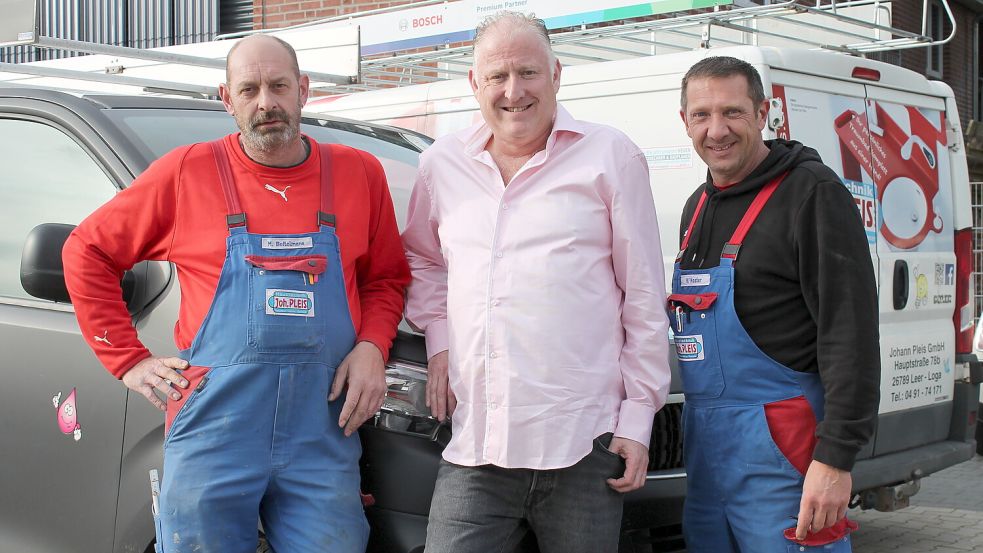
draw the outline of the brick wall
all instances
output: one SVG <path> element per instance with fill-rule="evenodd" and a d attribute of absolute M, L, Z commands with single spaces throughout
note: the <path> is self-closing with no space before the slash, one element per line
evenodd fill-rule
<path fill-rule="evenodd" d="M 952 41 L 942 46 L 942 80 L 952 87 L 956 99 L 961 122 L 964 128 L 974 116 L 973 104 L 974 66 L 974 39 L 977 13 L 951 0 L 949 4 L 953 12 L 957 30 L 956 34 Z M 902 29 L 920 33 L 922 22 L 922 2 L 898 1 L 893 3 L 893 25 Z M 901 51 L 900 55 L 885 61 L 891 61 L 921 74 L 926 73 L 928 48 L 915 48 Z M 946 23 L 943 33 L 948 34 L 952 28 Z"/>
<path fill-rule="evenodd" d="M 273 29 L 346 14 L 412 3 L 412 0 L 253 0 L 255 29 Z M 964 127 L 974 116 L 973 108 L 974 62 L 974 38 L 977 13 L 954 1 L 950 0 L 949 4 L 956 19 L 957 33 L 953 40 L 943 47 L 942 79 L 953 88 L 959 111 L 961 121 Z M 922 1 L 897 0 L 892 3 L 894 26 L 914 32 L 921 32 L 922 14 Z M 872 57 L 896 64 L 922 74 L 926 73 L 928 49 L 924 48 L 915 48 L 896 52 L 872 55 Z M 948 24 L 943 32 L 950 32 Z M 982 119 L 983 114 L 975 114 Z"/>
<path fill-rule="evenodd" d="M 356 12 L 362 12 L 392 6 L 408 4 L 411 0 L 258 0 L 254 0 L 254 24 L 256 29 L 267 29 L 278 28 Z"/>

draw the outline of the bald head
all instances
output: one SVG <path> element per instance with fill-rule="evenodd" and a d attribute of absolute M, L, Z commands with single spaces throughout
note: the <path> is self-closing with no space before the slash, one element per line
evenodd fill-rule
<path fill-rule="evenodd" d="M 296 77 L 300 78 L 300 70 L 296 52 L 290 44 L 275 36 L 263 34 L 254 34 L 241 39 L 235 43 L 226 56 L 226 83 L 231 85 L 232 77 L 232 69 L 240 65 L 254 63 L 256 59 L 264 54 L 270 54 L 269 49 L 279 49 L 285 51 L 288 56 Z"/>
<path fill-rule="evenodd" d="M 233 116 L 241 132 L 239 138 L 246 154 L 255 161 L 272 166 L 289 166 L 305 159 L 306 151 L 299 137 L 301 112 L 308 98 L 309 80 L 307 76 L 300 74 L 295 52 L 290 45 L 279 39 L 266 35 L 255 35 L 240 40 L 228 53 L 226 67 L 226 83 L 219 85 L 219 92 L 227 112 Z"/>

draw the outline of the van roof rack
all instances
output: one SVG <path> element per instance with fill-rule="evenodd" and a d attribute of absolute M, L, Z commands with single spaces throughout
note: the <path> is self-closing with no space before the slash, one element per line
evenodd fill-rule
<path fill-rule="evenodd" d="M 920 33 L 891 26 L 891 0 L 789 0 L 760 6 L 748 0 L 720 0 L 724 4 L 695 13 L 691 10 L 649 20 L 634 20 L 615 25 L 586 25 L 550 34 L 554 52 L 565 66 L 721 46 L 745 45 L 799 47 L 830 50 L 858 56 L 910 48 L 939 46 L 952 40 L 957 26 L 947 0 L 923 0 Z M 182 73 L 200 76 L 203 67 L 214 71 L 222 66 L 230 42 L 222 40 L 157 50 L 140 50 L 38 36 L 36 47 L 59 48 L 98 54 L 74 60 L 99 58 L 99 71 L 51 66 L 45 62 L 26 64 L 0 64 L 0 83 L 30 85 L 33 79 L 68 78 L 141 87 L 147 92 L 189 93 L 195 95 L 214 95 L 219 76 L 209 83 L 155 79 L 139 73 L 138 63 L 128 66 L 117 59 L 142 59 L 147 64 L 169 64 L 193 69 Z M 466 76 L 473 60 L 471 43 L 457 46 L 441 46 L 430 50 L 371 56 L 357 55 L 356 69 L 346 75 L 312 73 L 313 87 L 332 94 L 346 93 L 447 80 Z M 327 19 L 269 31 L 282 36 L 290 32 L 300 32 L 308 42 L 314 36 L 327 36 L 326 30 L 337 31 L 339 22 L 349 22 L 345 47 L 358 51 L 358 19 L 365 15 L 399 11 L 437 3 L 438 0 L 425 1 Z M 934 38 L 929 30 L 931 6 L 939 6 L 948 21 L 948 36 Z M 207 54 L 194 56 L 175 53 L 176 49 Z M 310 73 L 302 61 L 302 70 Z M 154 70 L 150 75 L 163 74 Z"/>
<path fill-rule="evenodd" d="M 748 45 L 801 47 L 834 51 L 860 56 L 881 52 L 920 47 L 938 46 L 950 42 L 956 31 L 956 23 L 947 0 L 940 0 L 939 5 L 947 18 L 950 31 L 947 36 L 933 38 L 929 31 L 930 0 L 923 0 L 921 32 L 914 32 L 891 26 L 890 2 L 883 0 L 816 0 L 808 2 L 793 0 L 764 5 L 751 4 L 748 0 L 736 0 L 734 5 L 717 7 L 706 11 L 605 26 L 587 26 L 550 34 L 553 50 L 564 65 L 598 62 L 720 46 Z M 363 59 L 361 63 L 361 81 L 356 84 L 338 87 L 337 92 L 348 92 L 438 81 L 466 76 L 472 62 L 472 45 L 468 45 Z"/>
<path fill-rule="evenodd" d="M 20 64 L 0 63 L 0 85 L 33 86 L 83 92 L 121 92 L 113 87 L 130 87 L 126 92 L 209 97 L 218 95 L 217 85 L 225 80 L 226 56 L 236 42 L 229 40 L 217 40 L 157 48 L 143 49 L 43 36 L 32 33 L 23 33 L 32 36 L 22 43 L 37 48 L 53 49 L 92 54 Z M 357 24 L 325 30 L 302 28 L 275 29 L 268 34 L 287 41 L 294 47 L 302 71 L 310 77 L 312 89 L 358 83 L 360 66 L 360 30 Z"/>

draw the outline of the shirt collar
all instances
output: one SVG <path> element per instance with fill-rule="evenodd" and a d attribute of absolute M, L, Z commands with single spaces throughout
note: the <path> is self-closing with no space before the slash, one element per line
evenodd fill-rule
<path fill-rule="evenodd" d="M 551 150 L 559 133 L 566 132 L 582 135 L 586 133 L 581 122 L 573 118 L 565 108 L 558 103 L 552 130 L 547 140 L 546 148 L 547 152 Z M 486 123 L 483 121 L 462 132 L 461 139 L 464 145 L 465 152 L 474 157 L 482 153 L 491 137 L 492 131 Z"/>

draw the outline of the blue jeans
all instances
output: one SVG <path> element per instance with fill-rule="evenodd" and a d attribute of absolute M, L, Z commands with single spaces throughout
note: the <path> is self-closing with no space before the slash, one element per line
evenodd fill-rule
<path fill-rule="evenodd" d="M 624 496 L 609 487 L 605 479 L 621 477 L 626 469 L 622 458 L 606 449 L 612 435 L 607 434 L 594 440 L 593 451 L 573 466 L 555 470 L 508 469 L 490 465 L 466 467 L 442 461 L 431 506 L 425 553 L 494 553 L 511 551 L 529 529 L 534 531 L 541 553 L 615 553 L 618 549 Z"/>

